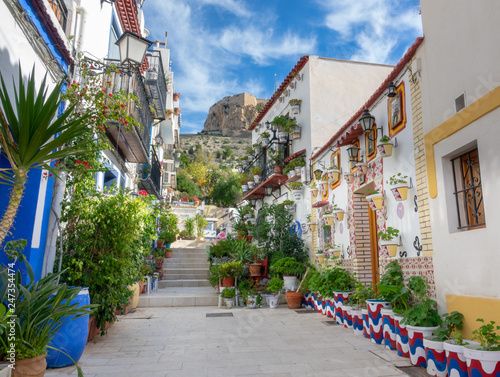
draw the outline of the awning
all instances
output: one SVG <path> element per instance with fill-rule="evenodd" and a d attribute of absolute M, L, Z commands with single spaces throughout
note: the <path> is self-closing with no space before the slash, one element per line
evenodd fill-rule
<path fill-rule="evenodd" d="M 268 178 L 252 190 L 245 195 L 241 200 L 256 199 L 262 199 L 265 195 L 265 187 L 278 187 L 284 185 L 287 179 L 287 176 L 280 174 L 274 174 Z"/>
<path fill-rule="evenodd" d="M 329 204 L 329 201 L 327 200 L 323 200 L 325 201 L 320 201 L 315 203 L 315 204 L 312 205 L 313 208 L 319 208 Z"/>
<path fill-rule="evenodd" d="M 285 164 L 296 158 L 300 156 L 306 152 L 306 149 L 303 149 L 293 154 L 284 160 Z"/>
<path fill-rule="evenodd" d="M 351 145 L 357 138 L 363 134 L 363 130 L 360 124 L 358 123 L 350 127 L 347 131 L 339 140 L 337 143 L 338 147 L 347 145 Z"/>

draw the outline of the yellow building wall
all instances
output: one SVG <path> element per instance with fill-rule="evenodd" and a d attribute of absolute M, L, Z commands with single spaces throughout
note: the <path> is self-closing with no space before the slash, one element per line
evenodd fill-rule
<path fill-rule="evenodd" d="M 491 321 L 495 321 L 497 325 L 500 325 L 500 299 L 476 297 L 472 296 L 446 295 L 446 301 L 448 313 L 454 311 L 458 311 L 464 315 L 464 327 L 461 332 L 465 339 L 472 340 L 472 332 L 483 324 L 475 320 L 482 317 L 487 324 Z"/>

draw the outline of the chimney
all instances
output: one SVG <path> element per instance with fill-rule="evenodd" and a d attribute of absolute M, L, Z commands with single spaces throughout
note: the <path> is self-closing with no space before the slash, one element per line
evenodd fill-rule
<path fill-rule="evenodd" d="M 165 32 L 165 48 L 169 48 L 167 46 L 167 36 L 168 32 Z"/>

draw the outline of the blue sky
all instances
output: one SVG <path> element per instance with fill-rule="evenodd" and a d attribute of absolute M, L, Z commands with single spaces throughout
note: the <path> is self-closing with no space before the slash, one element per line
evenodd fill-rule
<path fill-rule="evenodd" d="M 418 10 L 420 0 L 194 0 L 148 0 L 144 2 L 145 25 L 152 35 L 147 39 L 163 41 L 165 32 L 168 31 L 168 46 L 171 50 L 171 58 L 174 77 L 175 91 L 181 93 L 180 104 L 182 115 L 182 133 L 196 133 L 202 129 L 210 106 L 224 97 L 244 92 L 252 94 L 259 98 L 271 98 L 275 87 L 275 74 L 278 87 L 302 55 L 315 55 L 332 58 L 389 64 L 396 64 L 411 44 L 422 34 L 421 20 Z"/>

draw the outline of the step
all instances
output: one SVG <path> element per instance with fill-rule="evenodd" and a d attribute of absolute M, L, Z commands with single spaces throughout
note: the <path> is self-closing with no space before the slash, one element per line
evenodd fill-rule
<path fill-rule="evenodd" d="M 208 270 L 209 266 L 209 262 L 199 263 L 183 263 L 185 262 L 172 263 L 168 262 L 170 263 L 164 263 L 163 266 L 165 268 L 169 268 L 176 269 L 180 268 L 199 269 L 203 269 Z"/>
<path fill-rule="evenodd" d="M 184 257 L 186 258 L 180 257 L 177 257 L 173 258 L 164 258 L 163 261 L 165 263 L 208 263 L 207 259 L 206 257 L 200 258 L 202 257 Z"/>
<path fill-rule="evenodd" d="M 218 304 L 219 296 L 212 287 L 170 287 L 168 288 L 161 288 L 149 295 L 145 294 L 142 294 L 139 299 L 139 307 L 178 307 L 201 306 L 217 306 Z"/>
<path fill-rule="evenodd" d="M 175 280 L 196 279 L 207 279 L 207 273 L 205 270 L 204 272 L 184 273 L 164 273 L 163 278 L 163 280 Z"/>
<path fill-rule="evenodd" d="M 210 287 L 210 283 L 205 279 L 184 279 L 182 280 L 179 279 L 175 280 L 160 280 L 159 283 L 159 288 L 176 287 Z"/>
<path fill-rule="evenodd" d="M 179 268 L 171 267 L 167 265 L 168 266 L 163 268 L 164 273 L 182 274 L 185 273 L 198 273 L 198 272 L 207 274 L 205 273 L 208 271 L 208 267 L 196 268 L 189 267 L 187 268 Z"/>

